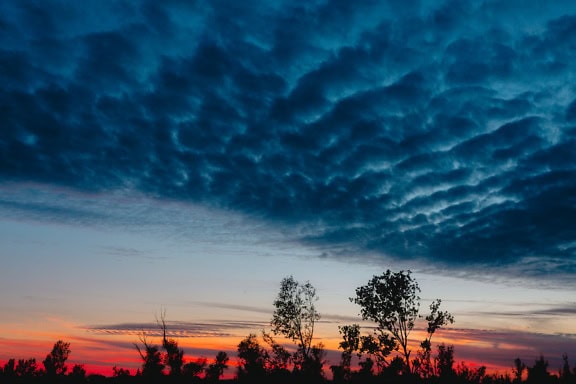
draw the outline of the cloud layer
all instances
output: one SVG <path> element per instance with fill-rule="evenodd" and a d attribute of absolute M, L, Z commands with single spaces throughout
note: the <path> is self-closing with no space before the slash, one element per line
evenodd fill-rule
<path fill-rule="evenodd" d="M 252 1 L 233 5 L 229 2 L 112 2 L 88 1 L 78 4 L 62 1 L 43 2 L 7 0 L 0 5 L 0 126 L 0 179 L 6 182 L 40 182 L 96 192 L 131 189 L 153 196 L 215 205 L 297 228 L 302 241 L 339 245 L 358 252 L 366 251 L 402 259 L 432 261 L 445 265 L 518 265 L 536 260 L 541 267 L 525 269 L 529 273 L 576 273 L 576 118 L 575 59 L 576 7 L 573 1 L 557 1 L 552 5 L 534 1 L 354 1 Z"/>

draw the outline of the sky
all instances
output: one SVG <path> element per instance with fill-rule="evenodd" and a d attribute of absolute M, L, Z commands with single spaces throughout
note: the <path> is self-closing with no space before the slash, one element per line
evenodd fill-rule
<path fill-rule="evenodd" d="M 88 371 L 110 373 L 113 365 L 135 369 L 139 360 L 133 344 L 144 329 L 154 338 L 157 316 L 165 310 L 169 328 L 189 356 L 213 357 L 221 349 L 233 356 L 241 338 L 268 328 L 281 278 L 291 275 L 316 286 L 322 320 L 315 336 L 327 346 L 330 363 L 337 363 L 338 326 L 358 321 L 359 308 L 349 301 L 356 288 L 387 269 L 410 270 L 420 285 L 423 309 L 437 297 L 456 320 L 434 340 L 455 345 L 455 359 L 503 371 L 512 369 L 513 359 L 520 356 L 530 364 L 543 353 L 557 371 L 563 352 L 576 362 L 576 70 L 576 2 L 569 0 L 544 3 L 536 0 L 382 1 L 369 0 L 279 1 L 64 1 L 4 0 L 0 4 L 0 161 L 0 363 L 12 357 L 43 359 L 58 338 L 71 342 L 71 362 L 85 364 Z"/>

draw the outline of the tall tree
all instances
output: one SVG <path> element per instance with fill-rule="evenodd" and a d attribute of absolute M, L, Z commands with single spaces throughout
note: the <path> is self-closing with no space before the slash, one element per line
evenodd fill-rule
<path fill-rule="evenodd" d="M 47 375 L 50 376 L 57 376 L 64 375 L 67 370 L 66 362 L 71 352 L 70 347 L 70 343 L 67 343 L 59 339 L 54 345 L 52 351 L 48 354 L 43 362 L 44 367 Z"/>
<path fill-rule="evenodd" d="M 273 334 L 281 334 L 292 341 L 297 345 L 297 349 L 295 363 L 300 370 L 308 359 L 309 361 L 312 357 L 313 339 L 315 324 L 320 319 L 320 315 L 316 309 L 315 303 L 318 299 L 315 288 L 308 281 L 302 285 L 291 276 L 282 279 L 279 293 L 274 303 L 275 308 L 271 322 L 272 330 Z"/>
<path fill-rule="evenodd" d="M 409 337 L 419 317 L 420 305 L 420 289 L 416 280 L 412 278 L 410 270 L 395 272 L 388 270 L 382 274 L 373 276 L 367 284 L 356 289 L 356 297 L 349 299 L 361 307 L 360 313 L 363 319 L 372 321 L 377 324 L 374 330 L 375 334 L 371 338 L 365 339 L 368 351 L 378 351 L 381 358 L 385 359 L 393 350 L 398 350 L 403 357 L 405 364 L 405 373 L 412 373 L 411 360 L 411 350 L 409 346 Z M 448 323 L 453 322 L 453 317 L 447 312 L 440 311 L 440 301 L 436 300 L 430 305 L 431 313 L 427 318 L 428 324 L 428 336 L 421 344 L 422 348 L 427 348 L 427 354 L 422 356 L 429 362 L 430 341 L 433 333 Z"/>

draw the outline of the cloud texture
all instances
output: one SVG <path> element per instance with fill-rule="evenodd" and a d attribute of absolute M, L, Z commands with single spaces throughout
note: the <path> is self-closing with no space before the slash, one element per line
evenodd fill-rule
<path fill-rule="evenodd" d="M 355 252 L 367 251 L 401 259 L 432 261 L 447 265 L 517 265 L 535 260 L 549 273 L 576 273 L 576 84 L 576 5 L 572 0 L 544 4 L 538 1 L 259 1 L 237 2 L 215 1 L 87 1 L 80 3 L 60 1 L 7 0 L 0 5 L 0 179 L 6 182 L 38 182 L 102 193 L 126 188 L 157 197 L 182 200 L 226 208 L 296 228 L 302 241 L 343 246 Z"/>

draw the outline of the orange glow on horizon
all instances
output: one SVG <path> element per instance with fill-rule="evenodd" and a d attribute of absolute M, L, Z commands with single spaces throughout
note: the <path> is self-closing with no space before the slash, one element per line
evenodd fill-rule
<path fill-rule="evenodd" d="M 59 334 L 50 330 L 25 332 L 22 327 L 12 330 L 5 330 L 5 334 L 10 334 L 11 338 L 0 338 L 0 364 L 4 364 L 9 358 L 20 359 L 35 358 L 41 368 L 43 360 L 57 340 L 63 340 L 71 343 L 71 354 L 68 362 L 69 370 L 75 364 L 83 365 L 88 374 L 94 373 L 111 376 L 113 366 L 130 370 L 132 376 L 141 366 L 141 361 L 133 344 L 139 342 L 138 337 L 133 334 L 98 334 L 74 326 Z M 513 340 L 504 340 L 498 344 L 498 348 L 495 354 L 494 345 L 487 339 L 482 339 L 482 331 L 447 328 L 438 332 L 432 340 L 433 346 L 433 357 L 436 353 L 436 346 L 443 343 L 454 346 L 455 362 L 456 366 L 462 362 L 470 368 L 486 367 L 486 373 L 509 374 L 513 367 L 513 359 L 519 356 L 537 356 L 536 352 L 532 354 Z M 244 330 L 237 331 L 245 336 L 231 336 L 221 337 L 211 336 L 174 338 L 185 351 L 185 361 L 190 362 L 202 357 L 207 359 L 208 364 L 212 363 L 217 353 L 224 350 L 229 356 L 229 368 L 226 372 L 226 378 L 235 376 L 238 363 L 236 352 L 237 344 L 251 332 Z M 339 334 L 333 332 L 328 335 L 318 335 L 314 340 L 323 344 L 329 360 L 325 366 L 328 374 L 330 365 L 338 364 L 341 351 L 337 348 L 340 342 Z M 413 330 L 410 346 L 414 352 L 418 349 L 420 339 L 424 337 L 423 330 Z M 158 337 L 149 337 L 148 341 L 159 346 L 162 340 Z M 278 341 L 290 346 L 291 344 L 279 337 Z M 260 344 L 265 346 L 260 337 Z"/>

